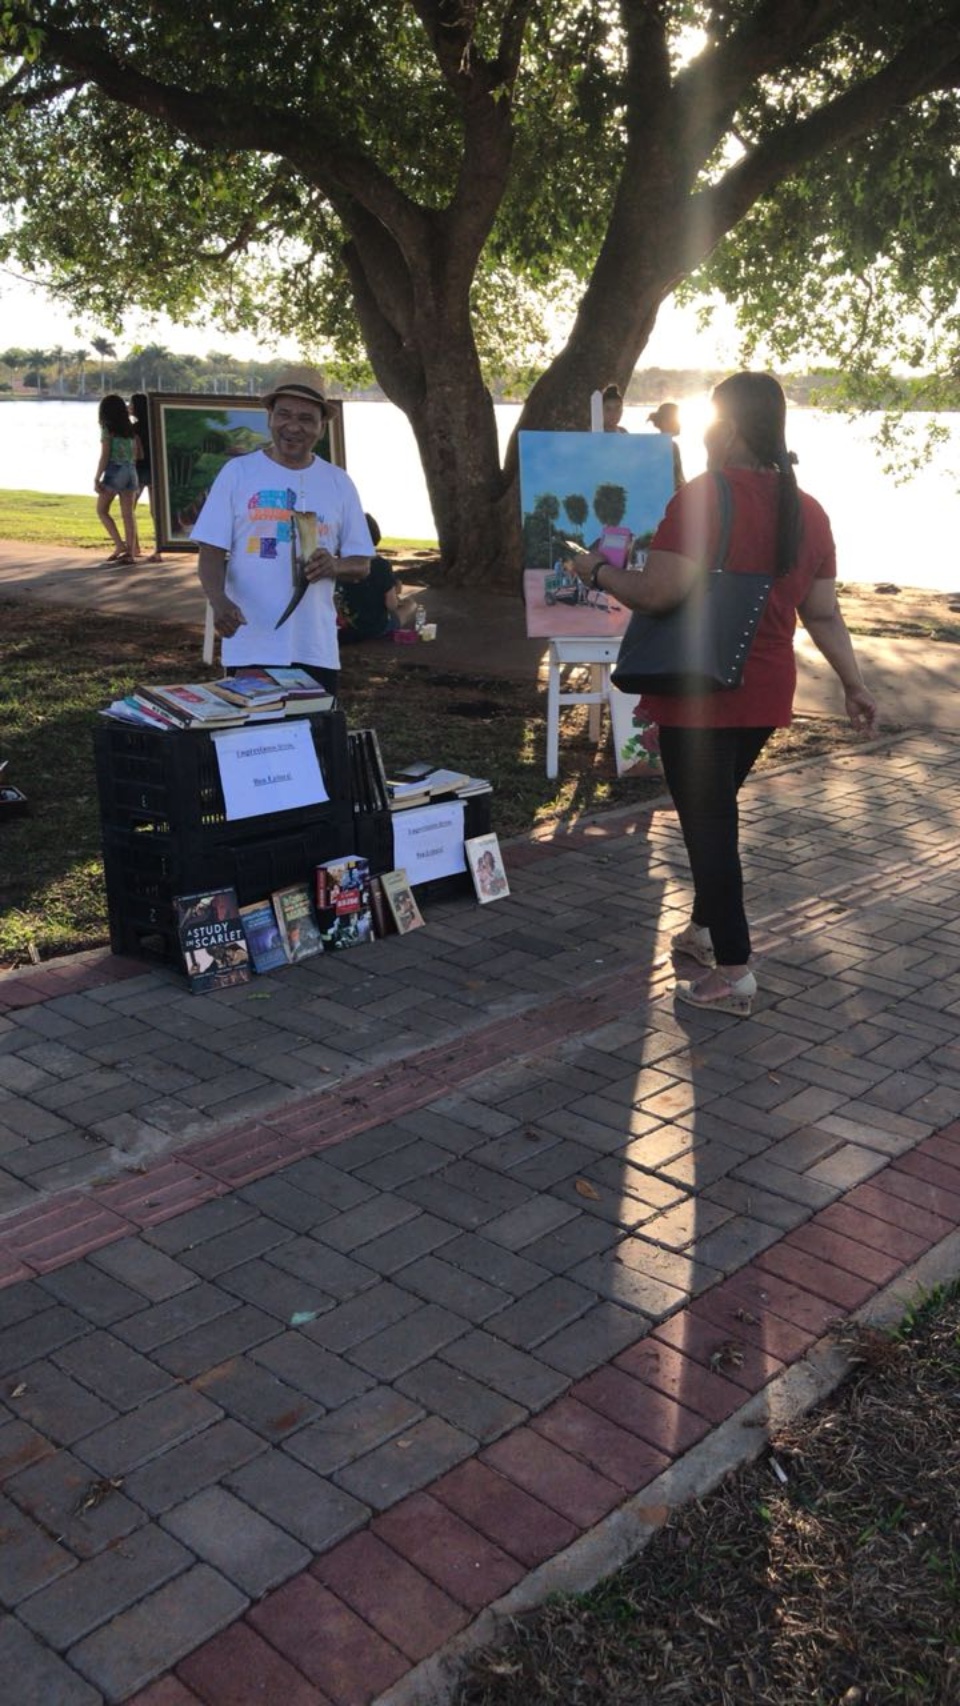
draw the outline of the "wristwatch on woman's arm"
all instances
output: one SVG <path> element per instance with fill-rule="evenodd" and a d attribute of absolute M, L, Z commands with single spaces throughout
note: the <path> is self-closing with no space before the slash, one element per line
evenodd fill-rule
<path fill-rule="evenodd" d="M 600 585 L 599 578 L 599 572 L 607 564 L 604 558 L 599 563 L 595 564 L 592 570 L 590 578 L 590 585 L 593 590 L 603 590 Z"/>

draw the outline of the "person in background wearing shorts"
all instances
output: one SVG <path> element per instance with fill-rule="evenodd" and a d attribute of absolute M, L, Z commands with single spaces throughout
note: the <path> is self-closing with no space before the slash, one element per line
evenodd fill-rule
<path fill-rule="evenodd" d="M 137 543 L 136 538 L 135 507 L 138 484 L 136 465 L 141 446 L 123 398 L 112 392 L 104 396 L 99 406 L 98 416 L 101 433 L 101 452 L 95 478 L 97 497 L 97 515 L 116 547 L 107 561 L 122 565 L 133 565 L 136 560 Z M 124 533 L 122 537 L 109 511 L 115 497 L 119 497 Z"/>

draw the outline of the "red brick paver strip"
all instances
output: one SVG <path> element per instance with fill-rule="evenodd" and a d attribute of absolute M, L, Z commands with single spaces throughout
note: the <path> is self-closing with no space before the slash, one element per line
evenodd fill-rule
<path fill-rule="evenodd" d="M 249 1623 L 320 1691 L 321 1700 L 337 1706 L 364 1706 L 403 1674 L 409 1666 L 398 1648 L 384 1640 L 370 1625 L 308 1573 L 273 1593 L 249 1612 Z"/>
<path fill-rule="evenodd" d="M 262 1701 L 265 1706 L 329 1706 L 329 1696 L 323 1693 L 248 1624 L 240 1621 L 180 1663 L 179 1683 L 193 1691 L 185 1694 L 185 1701 L 200 1700 L 207 1706 L 251 1706 L 252 1702 Z"/>
<path fill-rule="evenodd" d="M 413 1495 L 374 1520 L 372 1531 L 433 1581 L 448 1596 L 474 1612 L 500 1596 L 520 1579 L 525 1572 L 520 1564 L 462 1520 L 453 1511 L 426 1493 Z"/>
<path fill-rule="evenodd" d="M 369 1529 L 341 1543 L 312 1566 L 312 1574 L 413 1662 L 426 1658 L 469 1621 L 469 1612 Z"/>

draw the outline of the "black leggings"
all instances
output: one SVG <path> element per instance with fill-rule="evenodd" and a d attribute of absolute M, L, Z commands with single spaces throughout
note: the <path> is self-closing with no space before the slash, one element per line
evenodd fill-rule
<path fill-rule="evenodd" d="M 736 795 L 774 729 L 770 728 L 712 728 L 696 729 L 660 727 L 660 749 L 664 775 L 680 821 L 694 884 L 693 923 L 708 928 L 719 965 L 743 965 L 748 961 L 751 949 L 750 934 L 743 901 L 743 881 L 739 850 L 739 816 Z"/>

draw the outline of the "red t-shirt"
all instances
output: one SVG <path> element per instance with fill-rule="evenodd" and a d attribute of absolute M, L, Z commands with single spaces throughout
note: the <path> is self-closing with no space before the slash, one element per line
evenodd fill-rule
<path fill-rule="evenodd" d="M 747 660 L 740 687 L 692 697 L 643 694 L 642 707 L 660 724 L 667 727 L 784 727 L 790 725 L 797 673 L 793 645 L 797 607 L 805 601 L 815 579 L 836 577 L 836 555 L 829 519 L 817 501 L 801 491 L 802 531 L 797 560 L 787 576 L 776 578 Z M 772 471 L 731 468 L 724 471 L 729 484 L 733 514 L 725 568 L 729 571 L 771 573 L 774 565 L 779 474 Z M 649 549 L 677 553 L 711 568 L 720 532 L 719 500 L 713 475 L 706 474 L 691 481 L 673 496 Z"/>

